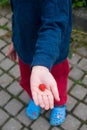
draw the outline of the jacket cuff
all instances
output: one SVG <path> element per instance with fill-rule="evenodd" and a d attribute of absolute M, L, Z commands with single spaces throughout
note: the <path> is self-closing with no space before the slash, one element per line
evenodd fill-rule
<path fill-rule="evenodd" d="M 53 62 L 52 58 L 44 54 L 37 54 L 39 55 L 35 55 L 31 64 L 31 68 L 34 66 L 43 66 L 48 68 L 49 70 L 50 71 L 54 63 Z"/>

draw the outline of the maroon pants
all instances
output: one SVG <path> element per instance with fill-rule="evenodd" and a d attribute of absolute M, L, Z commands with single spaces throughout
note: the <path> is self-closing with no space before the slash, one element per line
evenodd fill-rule
<path fill-rule="evenodd" d="M 55 104 L 56 106 L 60 106 L 66 104 L 67 100 L 67 84 L 68 80 L 69 68 L 68 60 L 66 58 L 66 60 L 59 64 L 53 66 L 51 72 L 55 79 L 57 83 L 59 93 L 60 99 L 60 101 L 59 102 L 55 100 Z M 30 78 L 31 72 L 30 67 L 29 65 L 24 63 L 19 59 L 20 74 L 20 85 L 24 88 L 22 89 L 26 90 L 30 97 L 31 99 L 32 97 L 30 87 Z"/>

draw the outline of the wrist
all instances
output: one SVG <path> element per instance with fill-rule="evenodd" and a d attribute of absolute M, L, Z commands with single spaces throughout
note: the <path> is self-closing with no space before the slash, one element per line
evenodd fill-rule
<path fill-rule="evenodd" d="M 32 68 L 32 72 L 33 70 L 44 71 L 48 71 L 50 70 L 46 67 L 44 66 L 40 66 L 36 65 L 38 66 L 33 66 Z"/>

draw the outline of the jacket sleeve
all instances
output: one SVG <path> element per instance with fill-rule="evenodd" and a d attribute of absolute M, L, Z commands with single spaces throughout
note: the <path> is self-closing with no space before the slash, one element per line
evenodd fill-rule
<path fill-rule="evenodd" d="M 31 66 L 34 66 L 39 65 L 44 66 L 48 68 L 50 70 L 54 63 L 55 63 L 56 59 L 58 59 L 60 52 L 60 47 L 61 41 L 65 32 L 68 21 L 69 9 L 69 3 L 68 1 L 70 0 L 44 0 L 42 5 L 41 6 L 41 24 L 40 28 L 38 32 L 38 38 L 36 43 L 35 54 L 33 58 L 33 60 Z"/>

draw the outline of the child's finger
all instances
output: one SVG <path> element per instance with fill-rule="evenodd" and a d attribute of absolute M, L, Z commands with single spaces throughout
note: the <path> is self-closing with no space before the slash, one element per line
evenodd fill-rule
<path fill-rule="evenodd" d="M 39 93 L 38 98 L 39 104 L 43 109 L 45 106 L 41 95 Z"/>
<path fill-rule="evenodd" d="M 60 101 L 59 94 L 58 90 L 56 85 L 54 85 L 52 86 L 51 84 L 51 90 L 54 97 L 57 101 Z"/>
<path fill-rule="evenodd" d="M 45 107 L 45 110 L 48 110 L 50 108 L 48 99 L 47 95 L 44 95 L 43 93 L 43 100 L 45 105 L 44 109 Z"/>
<path fill-rule="evenodd" d="M 54 99 L 52 94 L 50 94 L 49 96 L 48 94 L 49 106 L 50 104 L 50 109 L 53 109 L 54 107 Z"/>
<path fill-rule="evenodd" d="M 32 92 L 32 97 L 36 105 L 39 105 L 38 97 L 36 92 Z"/>

